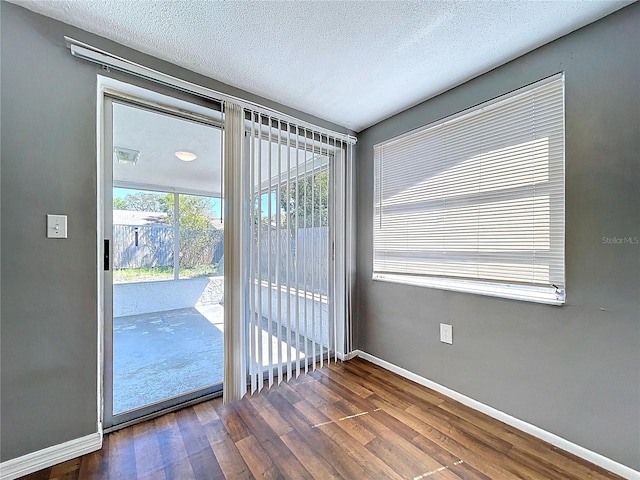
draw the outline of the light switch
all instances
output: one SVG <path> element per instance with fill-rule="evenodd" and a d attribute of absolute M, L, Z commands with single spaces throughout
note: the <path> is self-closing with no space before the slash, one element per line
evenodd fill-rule
<path fill-rule="evenodd" d="M 47 238 L 67 238 L 67 215 L 53 215 L 49 214 L 51 215 L 47 215 Z"/>

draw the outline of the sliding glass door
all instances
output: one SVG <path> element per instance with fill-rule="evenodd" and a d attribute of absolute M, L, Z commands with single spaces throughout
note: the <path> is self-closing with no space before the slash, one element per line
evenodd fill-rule
<path fill-rule="evenodd" d="M 111 427 L 221 390 L 223 377 L 224 231 L 222 220 L 221 167 L 222 136 L 219 120 L 208 118 L 109 97 L 105 100 L 104 163 L 104 203 L 105 261 L 105 427 Z"/>
<path fill-rule="evenodd" d="M 114 428 L 181 405 L 221 393 L 224 380 L 226 401 L 245 395 L 247 374 L 251 392 L 282 382 L 340 358 L 349 350 L 349 320 L 350 256 L 349 177 L 353 140 L 273 118 L 268 114 L 225 102 L 219 112 L 185 104 L 167 107 L 161 102 L 104 94 L 103 174 L 104 290 L 104 427 Z M 229 194 L 223 209 L 223 190 Z M 225 276 L 225 251 L 229 257 Z"/>

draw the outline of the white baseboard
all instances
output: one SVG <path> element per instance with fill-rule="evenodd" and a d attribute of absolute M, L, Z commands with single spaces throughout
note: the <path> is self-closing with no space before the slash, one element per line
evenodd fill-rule
<path fill-rule="evenodd" d="M 369 361 L 383 368 L 447 396 L 463 404 L 555 446 L 623 477 L 632 480 L 640 480 L 640 472 L 617 462 L 556 435 L 471 398 L 398 366 L 360 350 L 356 350 L 345 356 L 345 360 L 356 356 Z"/>
<path fill-rule="evenodd" d="M 0 463 L 0 480 L 13 480 L 17 478 L 92 452 L 102 448 L 102 435 L 99 431 L 92 434 L 66 442 L 62 444 L 56 445 L 13 459 Z"/>
<path fill-rule="evenodd" d="M 341 353 L 338 353 L 338 356 L 339 360 L 343 361 L 347 361 L 357 356 L 358 351 L 357 350 L 345 354 Z"/>

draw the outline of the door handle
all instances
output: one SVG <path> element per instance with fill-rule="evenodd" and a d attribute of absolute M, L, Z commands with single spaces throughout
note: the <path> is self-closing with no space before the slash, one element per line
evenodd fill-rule
<path fill-rule="evenodd" d="M 109 271 L 110 267 L 110 254 L 109 243 L 109 239 L 104 239 L 104 246 L 103 261 L 104 265 L 103 266 L 105 271 Z"/>

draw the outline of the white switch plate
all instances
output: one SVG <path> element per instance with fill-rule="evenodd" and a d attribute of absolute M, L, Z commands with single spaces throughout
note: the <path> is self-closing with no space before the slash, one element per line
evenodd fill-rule
<path fill-rule="evenodd" d="M 453 338 L 452 325 L 440 323 L 440 341 L 444 343 L 451 344 L 453 343 Z"/>
<path fill-rule="evenodd" d="M 56 215 L 48 214 L 47 217 L 47 238 L 67 238 L 67 215 Z"/>

